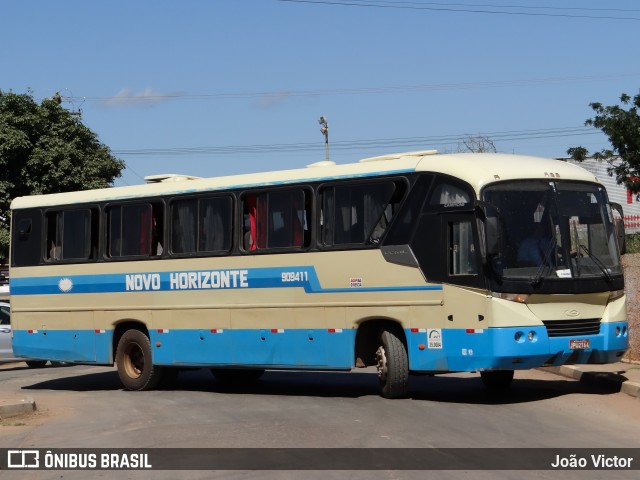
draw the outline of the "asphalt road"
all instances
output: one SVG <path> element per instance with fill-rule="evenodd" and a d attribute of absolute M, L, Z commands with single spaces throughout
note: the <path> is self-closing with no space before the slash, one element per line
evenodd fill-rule
<path fill-rule="evenodd" d="M 378 395 L 377 379 L 372 372 L 336 373 L 268 372 L 255 386 L 231 387 L 219 384 L 206 369 L 182 372 L 172 389 L 144 392 L 123 391 L 114 368 L 78 366 L 60 368 L 28 369 L 23 363 L 0 367 L 0 398 L 33 397 L 38 408 L 35 414 L 3 421 L 0 425 L 0 448 L 152 448 L 165 447 L 194 448 L 331 448 L 522 448 L 640 448 L 640 400 L 617 392 L 606 386 L 587 384 L 539 371 L 516 372 L 516 380 L 507 394 L 488 393 L 475 373 L 412 378 L 409 399 L 387 401 Z M 321 472 L 193 471 L 115 472 L 57 471 L 4 472 L 5 478 L 35 479 L 86 478 L 351 478 L 463 478 L 463 471 L 414 472 L 401 471 L 351 472 L 326 470 Z M 482 471 L 465 478 L 594 478 L 637 478 L 637 472 L 541 472 Z"/>

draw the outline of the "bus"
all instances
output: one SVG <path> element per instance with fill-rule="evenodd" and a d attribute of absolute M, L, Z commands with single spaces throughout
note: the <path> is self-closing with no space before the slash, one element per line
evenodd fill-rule
<path fill-rule="evenodd" d="M 618 362 L 629 345 L 623 276 L 612 211 L 605 188 L 594 175 L 577 166 L 553 159 L 501 154 L 439 154 L 433 150 L 379 156 L 341 165 L 325 160 L 300 169 L 202 179 L 184 175 L 155 175 L 143 185 L 16 198 L 12 203 L 10 274 L 15 355 L 83 364 L 116 365 L 124 389 L 149 390 L 173 381 L 181 368 L 209 367 L 218 381 L 248 382 L 257 380 L 267 369 L 342 371 L 369 367 L 377 373 L 383 398 L 407 397 L 410 375 L 477 371 L 488 389 L 507 389 L 516 371 L 550 365 Z"/>

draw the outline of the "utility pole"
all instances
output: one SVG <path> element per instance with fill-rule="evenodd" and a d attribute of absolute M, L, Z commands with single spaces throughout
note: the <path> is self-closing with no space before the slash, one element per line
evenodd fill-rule
<path fill-rule="evenodd" d="M 329 150 L 328 129 L 328 125 L 327 120 L 323 117 L 325 116 L 321 116 L 318 121 L 321 126 L 320 132 L 324 135 L 325 139 L 325 160 L 329 162 Z"/>

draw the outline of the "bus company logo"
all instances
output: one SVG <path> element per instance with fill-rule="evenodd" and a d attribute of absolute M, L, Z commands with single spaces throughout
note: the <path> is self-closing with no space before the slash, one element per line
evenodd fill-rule
<path fill-rule="evenodd" d="M 355 278 L 350 278 L 350 288 L 362 288 L 363 286 L 363 281 L 362 277 L 353 277 Z"/>
<path fill-rule="evenodd" d="M 427 335 L 428 341 L 428 349 L 443 349 L 442 336 L 441 329 L 428 329 Z"/>
<path fill-rule="evenodd" d="M 8 450 L 7 455 L 7 465 L 9 469 L 38 469 L 40 466 L 40 462 L 39 457 L 41 453 L 37 450 Z"/>
<path fill-rule="evenodd" d="M 60 279 L 58 283 L 58 287 L 61 292 L 66 293 L 72 290 L 73 286 L 73 281 L 69 278 L 64 278 Z"/>

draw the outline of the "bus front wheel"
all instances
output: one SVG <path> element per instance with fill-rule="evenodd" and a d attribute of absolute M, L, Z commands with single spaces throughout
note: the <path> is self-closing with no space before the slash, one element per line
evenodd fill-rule
<path fill-rule="evenodd" d="M 408 392 L 409 371 L 407 351 L 404 343 L 396 332 L 391 330 L 383 330 L 380 335 L 379 347 L 376 352 L 376 366 L 381 389 L 382 396 L 386 398 L 402 398 L 407 396 Z"/>
<path fill-rule="evenodd" d="M 116 359 L 118 374 L 122 383 L 127 390 L 139 391 L 152 389 L 156 387 L 160 380 L 162 375 L 162 368 L 153 365 L 152 360 L 151 344 L 147 335 L 138 330 L 132 329 L 126 331 L 119 340 L 116 353 Z"/>

